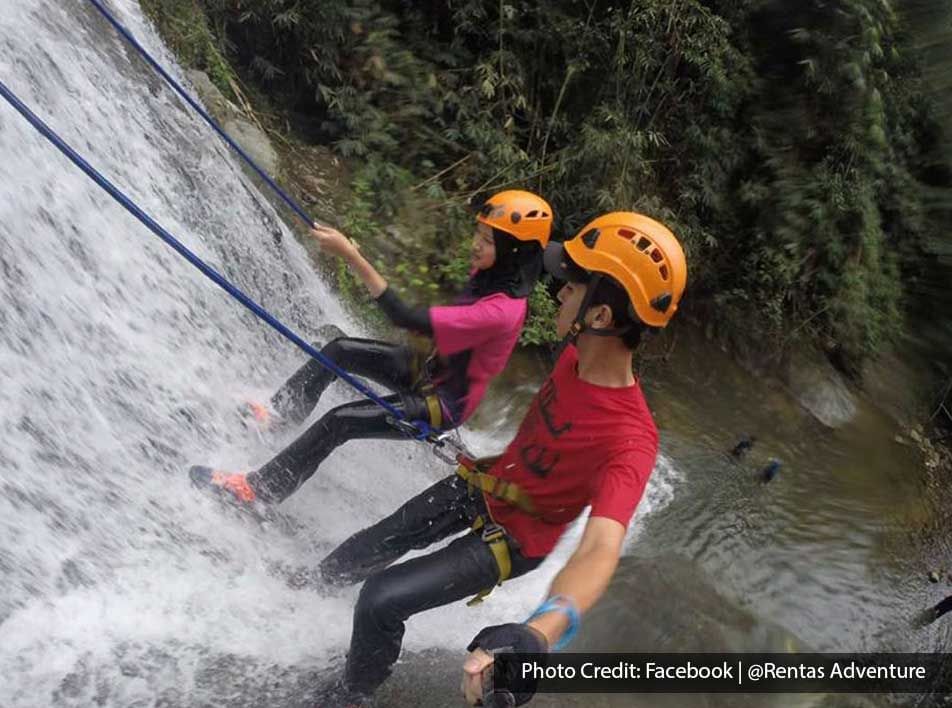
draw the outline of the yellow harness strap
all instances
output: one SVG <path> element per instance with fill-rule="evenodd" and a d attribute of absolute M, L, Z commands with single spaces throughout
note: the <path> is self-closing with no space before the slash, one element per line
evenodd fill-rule
<path fill-rule="evenodd" d="M 499 575 L 496 585 L 500 585 L 511 576 L 511 558 L 504 528 L 493 523 L 487 524 L 485 519 L 481 514 L 472 525 L 472 531 L 477 532 L 481 530 L 482 540 L 487 543 L 497 563 Z M 477 595 L 467 602 L 467 606 L 473 606 L 481 603 L 494 589 L 495 585 L 480 591 Z"/>
<path fill-rule="evenodd" d="M 429 417 L 429 423 L 432 428 L 439 429 L 443 426 L 443 421 L 442 406 L 438 396 L 434 394 L 430 394 L 425 397 L 425 401 Z"/>
<path fill-rule="evenodd" d="M 532 516 L 536 516 L 537 512 L 530 496 L 526 493 L 516 484 L 480 471 L 481 461 L 474 462 L 473 469 L 462 463 L 457 469 L 457 474 L 471 486 L 476 488 L 505 503 L 515 507 Z"/>
<path fill-rule="evenodd" d="M 531 515 L 536 516 L 535 508 L 530 497 L 518 485 L 480 471 L 498 458 L 492 458 L 471 462 L 461 461 L 456 472 L 471 488 L 475 488 L 520 510 Z M 500 585 L 510 577 L 512 568 L 511 558 L 504 528 L 481 515 L 476 520 L 472 526 L 472 531 L 481 533 L 482 540 L 488 544 L 498 566 L 499 576 L 496 584 Z M 468 607 L 478 604 L 493 591 L 495 585 L 480 592 L 467 603 Z"/>
<path fill-rule="evenodd" d="M 414 391 L 423 396 L 429 417 L 429 426 L 438 429 L 442 428 L 443 422 L 443 411 L 441 402 L 435 391 L 434 387 L 427 374 L 429 361 L 435 354 L 427 356 L 420 354 L 412 357 L 410 362 L 411 378 L 414 382 Z"/>

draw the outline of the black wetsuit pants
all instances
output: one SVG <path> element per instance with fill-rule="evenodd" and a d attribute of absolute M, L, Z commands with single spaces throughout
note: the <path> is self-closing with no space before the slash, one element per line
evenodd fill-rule
<path fill-rule="evenodd" d="M 388 423 L 389 413 L 370 400 L 361 400 L 339 406 L 329 411 L 265 465 L 248 475 L 248 481 L 260 499 L 272 503 L 282 502 L 311 477 L 326 457 L 336 448 L 348 440 L 373 438 L 406 439 L 405 435 Z M 322 348 L 322 353 L 349 372 L 373 380 L 396 393 L 384 398 L 409 419 L 431 422 L 424 395 L 414 391 L 415 377 L 414 356 L 409 348 L 380 341 L 351 338 L 337 338 Z M 337 377 L 312 358 L 293 374 L 272 398 L 272 405 L 284 424 L 300 424 L 310 415 L 326 388 Z"/>
<path fill-rule="evenodd" d="M 487 514 L 481 493 L 472 491 L 465 482 L 455 474 L 438 482 L 407 502 L 390 516 L 350 537 L 322 561 L 320 568 L 322 577 L 329 583 L 343 585 L 364 581 L 355 610 L 352 637 L 345 670 L 345 681 L 349 689 L 369 696 L 388 676 L 399 655 L 406 621 L 411 615 L 472 596 L 498 583 L 499 568 L 491 550 L 478 533 L 471 531 L 438 550 L 394 565 L 389 565 L 409 551 L 423 548 L 468 529 L 479 515 Z M 536 568 L 544 559 L 523 557 L 515 541 L 509 539 L 512 564 L 511 578 L 515 578 Z"/>

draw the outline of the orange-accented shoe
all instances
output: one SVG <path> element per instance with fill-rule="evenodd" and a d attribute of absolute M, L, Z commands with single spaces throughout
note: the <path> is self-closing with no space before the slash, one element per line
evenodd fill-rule
<path fill-rule="evenodd" d="M 247 481 L 247 476 L 243 473 L 228 473 L 216 470 L 206 466 L 192 466 L 188 472 L 193 485 L 199 488 L 206 489 L 228 497 L 230 501 L 234 501 L 242 505 L 251 505 L 256 501 L 257 497 L 254 490 Z"/>
<path fill-rule="evenodd" d="M 243 422 L 250 427 L 252 425 L 261 432 L 266 432 L 277 424 L 279 417 L 275 411 L 267 404 L 248 400 L 239 405 L 238 409 L 238 413 Z"/>

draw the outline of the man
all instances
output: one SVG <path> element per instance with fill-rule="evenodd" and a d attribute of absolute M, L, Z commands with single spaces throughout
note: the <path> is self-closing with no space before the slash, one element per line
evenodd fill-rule
<path fill-rule="evenodd" d="M 328 582 L 365 582 L 355 610 L 352 641 L 343 678 L 323 694 L 320 707 L 359 706 L 388 676 L 400 650 L 406 620 L 413 614 L 476 594 L 478 599 L 503 580 L 529 572 L 545 560 L 566 528 L 589 505 L 592 511 L 578 548 L 553 581 L 548 598 L 529 621 L 485 628 L 474 638 L 464 668 L 463 691 L 474 705 L 482 696 L 481 674 L 492 661 L 491 651 L 504 647 L 539 653 L 562 645 L 576 631 L 580 616 L 601 597 L 617 566 L 627 527 L 655 464 L 658 435 L 632 369 L 633 352 L 644 329 L 665 327 L 677 309 L 687 281 L 684 252 L 674 235 L 658 222 L 636 213 L 618 212 L 599 217 L 564 245 L 551 244 L 545 253 L 546 269 L 566 283 L 559 293 L 558 333 L 564 339 L 556 366 L 537 395 L 518 432 L 501 457 L 490 463 L 462 460 L 458 473 L 437 483 L 379 523 L 352 536 L 321 562 L 321 573 Z M 473 529 L 438 551 L 391 566 L 406 551 L 423 548 L 468 528 Z"/>

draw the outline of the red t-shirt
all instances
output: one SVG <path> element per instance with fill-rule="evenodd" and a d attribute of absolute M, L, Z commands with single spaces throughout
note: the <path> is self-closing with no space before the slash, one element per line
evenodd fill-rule
<path fill-rule="evenodd" d="M 499 478 L 515 482 L 531 497 L 540 518 L 535 518 L 505 503 L 485 495 L 490 515 L 518 541 L 526 557 L 543 557 L 551 551 L 566 528 L 588 505 L 592 506 L 591 516 L 611 518 L 627 527 L 641 498 L 655 463 L 658 447 L 658 433 L 638 383 L 622 388 L 601 387 L 581 380 L 577 374 L 578 351 L 570 345 L 565 351 L 534 400 L 516 436 L 489 471 Z"/>

